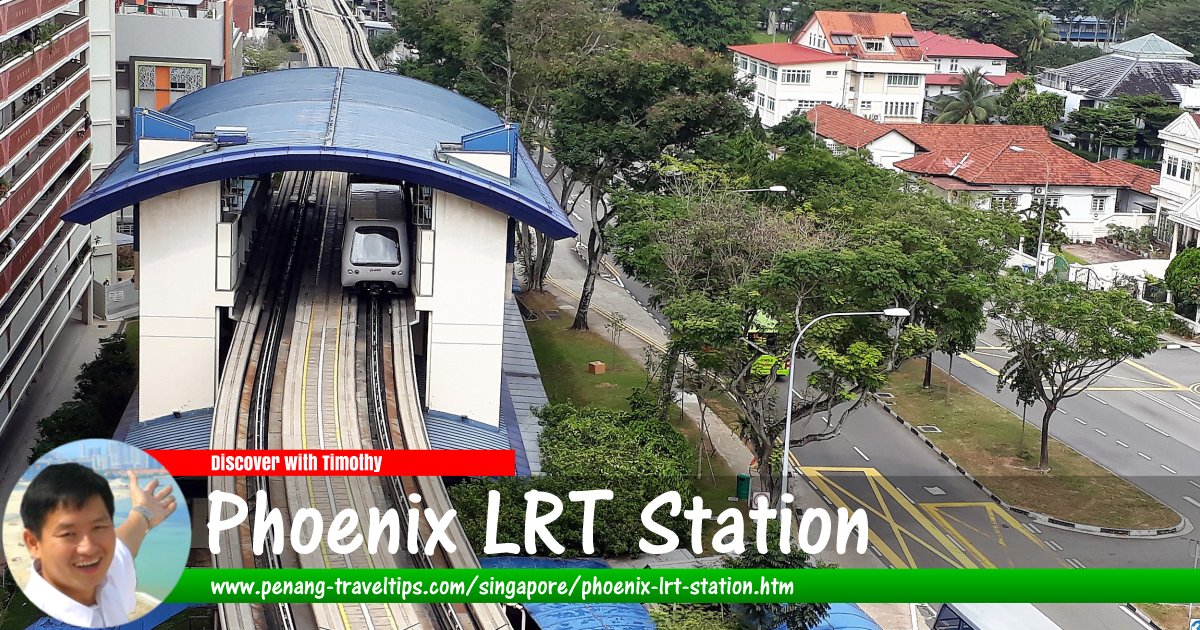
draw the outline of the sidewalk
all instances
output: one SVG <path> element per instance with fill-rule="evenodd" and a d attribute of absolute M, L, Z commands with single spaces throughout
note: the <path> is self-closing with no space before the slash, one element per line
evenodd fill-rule
<path fill-rule="evenodd" d="M 101 339 L 118 331 L 122 323 L 94 320 L 87 326 L 74 317 L 68 319 L 31 384 L 0 439 L 0 496 L 7 497 L 28 465 L 27 458 L 37 435 L 37 422 L 50 414 L 71 398 L 75 390 L 75 379 L 83 365 L 96 357 Z"/>
<path fill-rule="evenodd" d="M 668 334 L 637 300 L 627 291 L 613 282 L 597 279 L 589 314 L 589 324 L 594 331 L 605 334 L 604 325 L 617 313 L 625 317 L 626 331 L 620 337 L 619 347 L 637 361 L 642 361 L 647 349 L 662 352 L 668 340 Z M 584 264 L 573 250 L 573 239 L 557 241 L 552 269 L 547 282 L 547 289 L 553 294 L 564 317 L 564 326 L 574 315 L 586 271 Z M 712 443 L 731 468 L 738 471 L 750 469 L 754 454 L 722 421 L 708 422 Z M 913 630 L 911 610 L 907 604 L 875 604 L 861 606 L 884 630 Z M 850 553 L 838 555 L 831 551 L 816 557 L 822 561 L 850 568 L 884 568 L 883 562 L 870 553 L 861 555 Z M 796 509 L 828 507 L 822 498 L 807 484 L 792 476 L 789 483 Z M 655 558 L 634 560 L 633 565 L 702 566 L 710 559 L 673 558 L 669 560 Z M 695 396 L 688 394 L 683 397 L 682 406 L 686 416 L 699 426 L 699 403 Z"/>

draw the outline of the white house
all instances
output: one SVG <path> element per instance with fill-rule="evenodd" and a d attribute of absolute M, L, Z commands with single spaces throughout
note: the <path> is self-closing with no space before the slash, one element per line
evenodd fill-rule
<path fill-rule="evenodd" d="M 961 81 L 962 73 L 977 69 L 998 89 L 1002 90 L 1016 80 L 1024 77 L 1020 72 L 1008 72 L 1008 61 L 1018 56 L 999 46 L 970 39 L 962 39 L 929 31 L 917 31 L 916 38 L 927 59 L 935 64 L 934 73 L 926 76 L 926 96 L 931 98 L 956 92 L 956 87 Z"/>
<path fill-rule="evenodd" d="M 1150 190 L 1158 199 L 1158 239 L 1169 243 L 1169 252 L 1172 259 L 1181 249 L 1197 246 L 1200 239 L 1200 164 L 1200 114 L 1188 112 L 1181 115 L 1159 133 L 1164 152 L 1160 182 Z"/>
<path fill-rule="evenodd" d="M 1023 210 L 1039 200 L 1061 209 L 1066 235 L 1074 241 L 1091 242 L 1107 234 L 1108 223 L 1134 228 L 1152 224 L 1155 209 L 1149 188 L 1157 181 L 1157 173 L 1131 164 L 1108 162 L 1093 164 L 1052 143 L 1045 129 L 1039 126 L 929 124 L 881 124 L 823 105 L 806 113 L 818 136 L 835 145 L 868 151 L 874 164 L 908 174 L 948 199 L 987 208 Z"/>
<path fill-rule="evenodd" d="M 794 111 L 806 111 L 822 103 L 846 108 L 855 113 L 883 122 L 917 122 L 922 118 L 925 92 L 925 76 L 934 71 L 934 65 L 925 59 L 907 17 L 902 14 L 817 11 L 788 43 L 732 46 L 739 75 L 754 78 L 756 90 L 747 106 L 758 111 L 765 125 L 771 126 Z"/>

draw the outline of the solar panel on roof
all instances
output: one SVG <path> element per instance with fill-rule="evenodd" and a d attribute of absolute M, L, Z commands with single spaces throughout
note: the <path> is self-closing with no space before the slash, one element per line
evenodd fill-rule
<path fill-rule="evenodd" d="M 856 45 L 856 40 L 853 35 L 842 35 L 836 34 L 831 36 L 830 41 L 835 44 L 842 45 Z"/>
<path fill-rule="evenodd" d="M 914 47 L 918 45 L 915 37 L 907 36 L 892 36 L 892 41 L 895 46 Z"/>

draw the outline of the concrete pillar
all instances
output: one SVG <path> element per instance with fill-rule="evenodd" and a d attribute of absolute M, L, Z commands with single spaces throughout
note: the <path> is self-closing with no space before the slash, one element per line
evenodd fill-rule
<path fill-rule="evenodd" d="M 166 194 L 140 203 L 139 222 L 138 282 L 141 302 L 139 419 L 144 421 L 182 411 L 212 407 L 215 402 L 217 375 L 218 327 L 217 293 L 215 285 L 216 229 L 220 209 L 219 182 L 211 182 Z"/>
<path fill-rule="evenodd" d="M 1179 232 L 1180 224 L 1174 222 L 1172 232 L 1169 259 L 1173 259 L 1177 252 L 1179 237 Z"/>
<path fill-rule="evenodd" d="M 433 297 L 421 303 L 429 305 L 427 403 L 430 409 L 498 426 L 502 362 L 504 302 L 511 290 L 511 277 L 506 257 L 507 218 L 503 213 L 438 190 L 434 199 L 436 242 L 433 266 Z"/>

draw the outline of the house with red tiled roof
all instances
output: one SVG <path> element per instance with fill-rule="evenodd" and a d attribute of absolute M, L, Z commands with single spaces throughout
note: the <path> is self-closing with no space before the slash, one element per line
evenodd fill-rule
<path fill-rule="evenodd" d="M 1158 199 L 1158 215 L 1156 235 L 1159 241 L 1168 243 L 1168 251 L 1171 258 L 1185 248 L 1200 246 L 1200 113 L 1185 112 L 1159 132 L 1158 136 L 1163 148 L 1163 158 L 1159 181 L 1151 186 L 1151 193 Z"/>
<path fill-rule="evenodd" d="M 1149 192 L 1157 180 L 1157 173 L 1131 164 L 1094 164 L 1054 144 L 1043 126 L 932 124 L 880 124 L 831 107 L 817 107 L 806 114 L 819 137 L 839 147 L 866 150 L 877 165 L 906 173 L 951 201 L 996 209 L 1023 210 L 1040 201 L 1060 209 L 1067 237 L 1075 241 L 1090 242 L 1107 234 L 1109 223 L 1135 228 L 1154 223 L 1155 203 Z"/>
<path fill-rule="evenodd" d="M 806 111 L 820 104 L 832 105 L 880 122 L 917 122 L 922 120 L 925 94 L 925 76 L 934 71 L 934 64 L 926 60 L 905 14 L 817 11 L 790 41 L 785 43 L 730 46 L 739 75 L 753 79 L 756 88 L 748 107 L 758 111 L 764 125 L 772 126 L 794 111 Z"/>
<path fill-rule="evenodd" d="M 963 39 L 928 31 L 916 31 L 916 38 L 927 59 L 935 64 L 935 72 L 926 77 L 926 96 L 932 98 L 945 94 L 953 94 L 962 80 L 962 73 L 977 69 L 998 89 L 1003 89 L 1024 75 L 1018 72 L 1009 72 L 1007 65 L 1016 55 L 999 46 L 970 39 Z"/>

